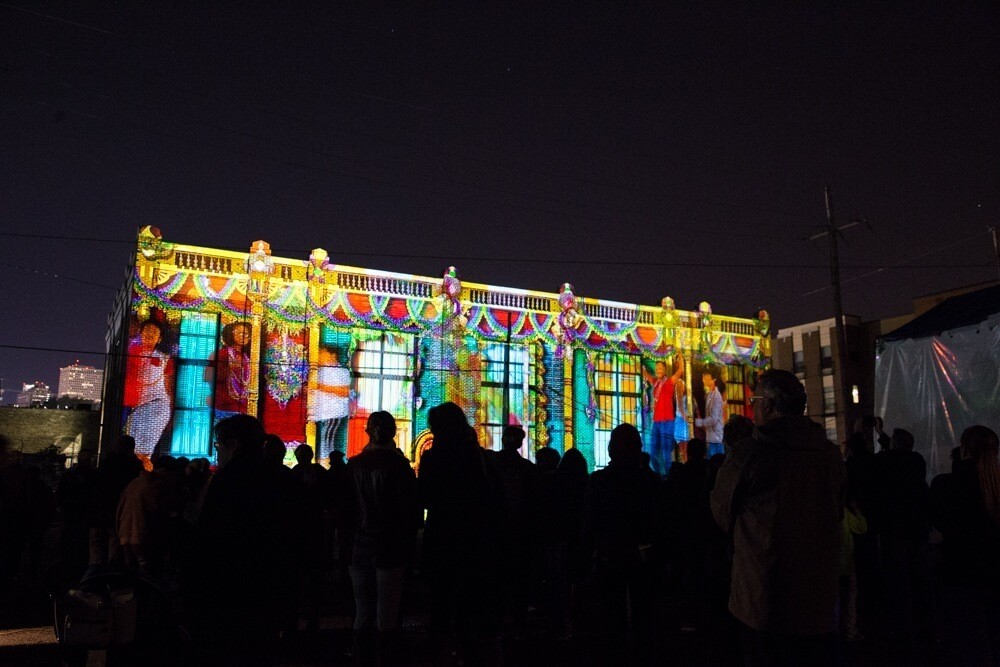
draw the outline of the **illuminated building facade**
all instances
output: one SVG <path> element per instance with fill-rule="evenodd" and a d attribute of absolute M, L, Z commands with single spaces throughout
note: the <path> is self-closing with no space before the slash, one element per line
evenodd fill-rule
<path fill-rule="evenodd" d="M 764 311 L 756 318 L 721 317 L 703 302 L 697 311 L 678 310 L 669 297 L 659 306 L 643 306 L 579 297 L 567 283 L 555 294 L 463 282 L 452 266 L 440 277 L 415 276 L 331 264 L 322 248 L 301 260 L 272 257 L 267 242 L 255 241 L 248 254 L 168 243 L 154 227 L 140 229 L 134 268 L 109 317 L 107 382 L 103 423 L 117 425 L 101 434 L 105 448 L 121 433 L 132 434 L 142 456 L 158 451 L 190 457 L 212 456 L 212 425 L 222 417 L 241 412 L 256 415 L 291 448 L 302 442 L 312 445 L 321 461 L 337 451 L 351 457 L 366 444 L 365 423 L 370 412 L 386 409 L 398 423 L 397 443 L 415 464 L 430 441 L 427 410 L 444 401 L 454 401 L 464 410 L 485 448 L 499 448 L 501 432 L 508 423 L 525 427 L 529 459 L 538 447 L 578 448 L 593 468 L 606 465 L 610 430 L 621 421 L 635 424 L 647 437 L 651 429 L 651 392 L 657 361 L 682 370 L 686 391 L 678 397 L 690 431 L 699 401 L 705 400 L 700 371 L 710 366 L 723 381 L 726 414 L 749 412 L 750 387 L 770 360 L 769 318 Z"/>
<path fill-rule="evenodd" d="M 101 401 L 101 393 L 103 381 L 103 370 L 77 363 L 60 369 L 57 397 L 69 397 L 97 402 Z"/>
<path fill-rule="evenodd" d="M 45 405 L 51 397 L 50 387 L 42 381 L 37 381 L 34 383 L 24 383 L 22 389 L 17 395 L 15 402 L 15 407 L 41 407 Z"/>

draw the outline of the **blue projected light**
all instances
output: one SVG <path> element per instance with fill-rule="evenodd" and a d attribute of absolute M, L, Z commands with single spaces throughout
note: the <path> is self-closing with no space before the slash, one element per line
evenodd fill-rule
<path fill-rule="evenodd" d="M 212 433 L 212 405 L 213 389 L 212 374 L 206 372 L 212 364 L 218 341 L 218 316 L 211 314 L 184 313 L 181 320 L 179 345 L 173 434 L 170 453 L 174 456 L 199 457 L 208 457 Z"/>

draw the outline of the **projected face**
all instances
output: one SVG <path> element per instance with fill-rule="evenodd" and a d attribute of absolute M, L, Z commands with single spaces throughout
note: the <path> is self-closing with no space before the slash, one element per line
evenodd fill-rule
<path fill-rule="evenodd" d="M 232 334 L 234 343 L 239 346 L 243 347 L 249 344 L 251 340 L 250 326 L 243 324 L 234 327 Z"/>
<path fill-rule="evenodd" d="M 140 333 L 140 340 L 143 348 L 148 349 L 153 349 L 160 342 L 162 335 L 160 328 L 154 323 L 150 322 L 146 322 L 143 326 Z"/>
<path fill-rule="evenodd" d="M 657 379 L 661 379 L 667 376 L 667 365 L 663 362 L 656 362 L 654 374 Z"/>

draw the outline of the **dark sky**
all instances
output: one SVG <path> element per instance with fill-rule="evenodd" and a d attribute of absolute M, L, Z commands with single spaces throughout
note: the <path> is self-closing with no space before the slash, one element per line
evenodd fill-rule
<path fill-rule="evenodd" d="M 78 359 L 100 366 L 101 356 L 16 349 L 12 346 L 102 352 L 106 319 L 139 225 L 157 225 L 169 241 L 241 249 L 264 237 L 280 255 L 305 258 L 312 247 L 325 247 L 336 262 L 432 276 L 454 263 L 465 280 L 553 291 L 568 280 L 580 295 L 651 304 L 670 294 L 683 309 L 707 299 L 718 313 L 744 315 L 766 306 L 779 327 L 832 316 L 825 240 L 803 241 L 825 222 L 823 186 L 830 184 L 839 223 L 864 215 L 870 223 L 843 232 L 845 310 L 868 319 L 907 313 L 912 297 L 997 277 L 987 225 L 1000 223 L 1000 11 L 995 3 L 846 3 L 810 3 L 809 9 L 763 9 L 744 3 L 707 3 L 634 11 L 607 2 L 589 10 L 581 3 L 463 3 L 403 7 L 401 3 L 274 3 L 270 9 L 212 8 L 201 2 L 79 3 L 14 0 L 0 4 L 0 371 L 8 390 L 34 378 L 56 384 L 57 368 Z"/>

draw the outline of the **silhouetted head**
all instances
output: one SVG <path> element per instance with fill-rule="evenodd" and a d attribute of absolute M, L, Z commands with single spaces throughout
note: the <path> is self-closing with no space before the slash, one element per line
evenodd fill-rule
<path fill-rule="evenodd" d="M 466 416 L 459 406 L 452 402 L 446 402 L 430 409 L 428 413 L 428 424 L 433 436 L 433 448 L 438 450 L 447 449 L 459 449 L 478 446 L 474 433 L 468 423 Z"/>
<path fill-rule="evenodd" d="M 524 429 L 518 425 L 510 425 L 505 427 L 502 436 L 502 445 L 504 450 L 516 450 L 520 449 L 526 436 Z"/>
<path fill-rule="evenodd" d="M 976 468 L 979 485 L 979 491 L 984 506 L 996 525 L 1000 525 L 1000 461 L 997 456 L 1000 451 L 1000 442 L 996 433 L 988 427 L 981 425 L 975 425 L 966 429 L 961 435 L 961 450 L 963 459 L 973 461 Z"/>
<path fill-rule="evenodd" d="M 97 452 L 91 449 L 81 449 L 77 456 L 77 464 L 80 469 L 92 469 L 97 459 Z"/>
<path fill-rule="evenodd" d="M 690 462 L 703 462 L 705 459 L 707 451 L 707 447 L 705 441 L 700 438 L 691 438 L 687 444 L 687 460 Z"/>
<path fill-rule="evenodd" d="M 802 384 L 795 375 L 788 371 L 773 369 L 762 374 L 758 381 L 755 394 L 751 399 L 754 412 L 754 423 L 760 426 L 784 416 L 798 416 L 804 413 L 806 405 L 806 393 Z"/>
<path fill-rule="evenodd" d="M 558 467 L 559 472 L 572 479 L 586 479 L 588 475 L 588 465 L 585 457 L 577 448 L 570 448 L 564 452 Z"/>
<path fill-rule="evenodd" d="M 611 433 L 608 448 L 609 457 L 612 462 L 617 462 L 639 464 L 642 450 L 642 442 L 640 433 L 634 425 L 623 423 L 615 427 Z"/>
<path fill-rule="evenodd" d="M 987 426 L 975 425 L 964 430 L 961 437 L 961 454 L 963 459 L 969 459 L 978 460 L 982 458 L 996 458 L 998 454 L 998 435 Z"/>
<path fill-rule="evenodd" d="M 753 421 L 743 415 L 733 414 L 723 428 L 723 443 L 729 447 L 740 441 L 753 435 L 754 427 Z"/>
<path fill-rule="evenodd" d="M 283 465 L 286 449 L 284 442 L 280 437 L 274 434 L 267 434 L 264 440 L 262 455 L 262 459 L 265 464 L 275 466 L 279 466 Z"/>
<path fill-rule="evenodd" d="M 895 428 L 890 439 L 890 449 L 895 450 L 913 452 L 915 442 L 913 434 L 906 430 L 899 428 Z"/>
<path fill-rule="evenodd" d="M 294 455 L 298 463 L 302 465 L 307 465 L 312 462 L 314 455 L 313 448 L 307 444 L 299 444 L 294 451 Z"/>
<path fill-rule="evenodd" d="M 536 450 L 535 455 L 536 464 L 539 471 L 545 473 L 555 471 L 558 467 L 560 463 L 560 457 L 558 452 L 554 449 L 550 447 L 544 447 Z"/>
<path fill-rule="evenodd" d="M 255 417 L 243 414 L 236 414 L 221 420 L 215 427 L 215 443 L 218 451 L 219 467 L 223 466 L 230 460 L 236 457 L 248 455 L 260 455 L 266 435 L 265 431 L 260 421 Z"/>
<path fill-rule="evenodd" d="M 395 446 L 394 437 L 395 439 L 397 429 L 394 417 L 389 413 L 385 411 L 378 411 L 371 414 L 368 418 L 366 428 L 366 432 L 370 438 L 370 442 L 376 446 Z"/>
<path fill-rule="evenodd" d="M 127 435 L 123 435 L 119 437 L 113 452 L 114 454 L 123 455 L 134 455 L 136 444 L 134 437 Z"/>

